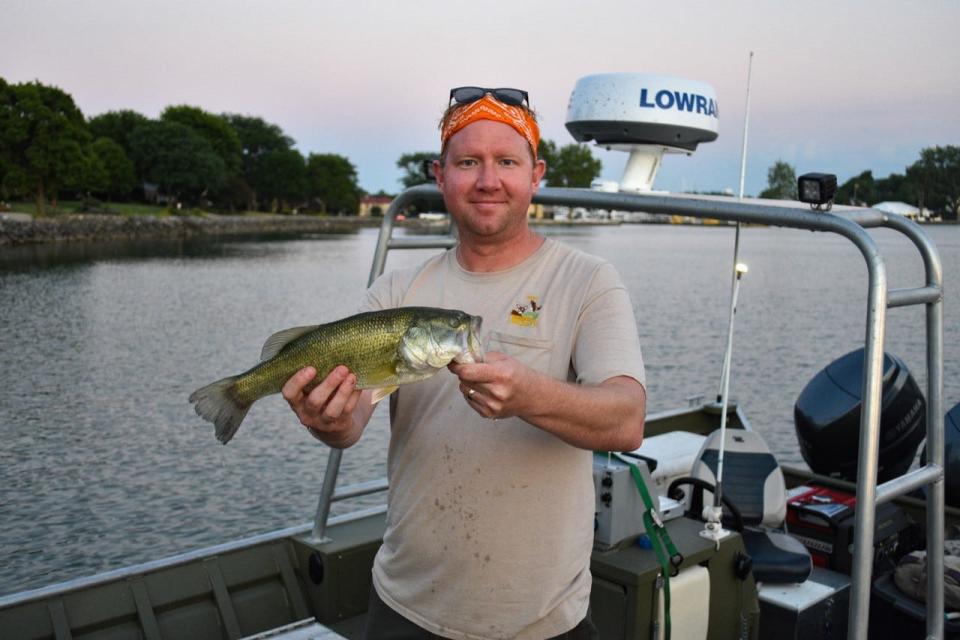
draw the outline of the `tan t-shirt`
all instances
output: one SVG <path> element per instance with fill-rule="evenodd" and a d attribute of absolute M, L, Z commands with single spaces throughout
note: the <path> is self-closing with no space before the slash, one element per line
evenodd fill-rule
<path fill-rule="evenodd" d="M 487 420 L 471 410 L 458 389 L 458 379 L 446 370 L 429 379 L 400 388 L 392 397 L 392 430 L 388 457 L 389 507 L 384 542 L 376 557 L 372 576 L 377 593 L 395 611 L 439 636 L 464 639 L 545 638 L 569 631 L 586 615 L 591 581 L 589 565 L 593 534 L 594 502 L 590 452 L 570 445 L 520 419 Z M 507 271 L 474 274 L 461 268 L 452 249 L 418 267 L 388 274 L 377 280 L 368 292 L 365 309 L 419 306 L 454 308 L 483 317 L 482 338 L 486 351 L 501 351 L 557 379 L 592 385 L 622 374 L 644 383 L 644 370 L 633 307 L 616 271 L 604 261 L 548 239 L 533 256 Z"/>

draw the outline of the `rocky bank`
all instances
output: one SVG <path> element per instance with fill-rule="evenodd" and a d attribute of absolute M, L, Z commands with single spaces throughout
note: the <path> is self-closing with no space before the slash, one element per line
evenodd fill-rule
<path fill-rule="evenodd" d="M 275 215 L 249 215 L 237 216 L 223 215 L 195 216 L 128 216 L 93 214 L 78 214 L 44 218 L 34 218 L 21 214 L 0 214 L 0 247 L 29 244 L 82 241 L 156 239 L 261 234 L 319 233 L 348 231 L 365 226 L 379 226 L 379 219 L 352 217 L 330 217 Z"/>

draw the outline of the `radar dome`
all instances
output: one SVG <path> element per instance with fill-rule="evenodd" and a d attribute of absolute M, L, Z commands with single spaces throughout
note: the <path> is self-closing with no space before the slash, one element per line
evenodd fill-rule
<path fill-rule="evenodd" d="M 588 75 L 577 81 L 569 101 L 566 128 L 578 142 L 592 141 L 609 149 L 625 151 L 631 153 L 619 189 L 626 191 L 650 191 L 664 152 L 691 154 L 701 142 L 710 142 L 718 138 L 719 110 L 715 92 L 711 86 L 701 82 L 668 76 L 633 73 Z"/>
<path fill-rule="evenodd" d="M 642 144 L 661 145 L 694 152 L 700 142 L 711 142 L 718 137 L 719 110 L 715 92 L 711 86 L 701 82 L 668 76 L 632 73 L 588 75 L 577 81 L 569 101 L 566 127 L 573 137 L 580 142 L 593 140 L 601 145 L 622 144 Z"/>

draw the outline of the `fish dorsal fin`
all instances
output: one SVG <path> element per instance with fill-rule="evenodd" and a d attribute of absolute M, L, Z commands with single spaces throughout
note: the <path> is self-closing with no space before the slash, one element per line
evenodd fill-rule
<path fill-rule="evenodd" d="M 264 344 L 261 353 L 261 362 L 274 357 L 288 344 L 294 340 L 318 328 L 321 325 L 309 325 L 289 328 L 275 333 L 268 338 Z"/>
<path fill-rule="evenodd" d="M 375 405 L 382 400 L 398 389 L 398 386 L 390 386 L 388 387 L 378 388 L 374 390 L 372 394 L 371 403 Z"/>

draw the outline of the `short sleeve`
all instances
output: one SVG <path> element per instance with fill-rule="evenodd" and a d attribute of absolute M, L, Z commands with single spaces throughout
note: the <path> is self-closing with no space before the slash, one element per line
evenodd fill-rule
<path fill-rule="evenodd" d="M 431 260 L 419 266 L 392 271 L 379 276 L 367 290 L 358 312 L 375 311 L 400 307 L 404 305 L 404 299 L 413 282 L 420 273 L 424 269 L 434 261 Z"/>
<path fill-rule="evenodd" d="M 578 323 L 578 327 L 572 356 L 573 366 L 578 382 L 597 384 L 612 377 L 621 376 L 630 376 L 646 387 L 645 372 L 637 324 L 629 294 L 615 269 L 609 263 L 602 263 L 595 271 L 584 300 Z"/>
<path fill-rule="evenodd" d="M 389 272 L 378 277 L 367 290 L 358 312 L 377 311 L 395 307 L 399 305 L 392 303 L 392 296 L 394 276 L 394 272 Z"/>

